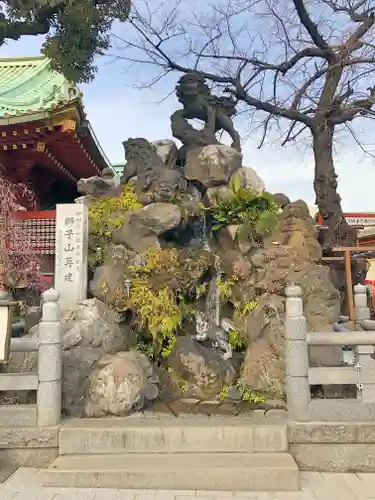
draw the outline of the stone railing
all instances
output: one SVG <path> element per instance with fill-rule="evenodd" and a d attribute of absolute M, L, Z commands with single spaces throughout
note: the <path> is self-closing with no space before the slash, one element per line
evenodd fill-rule
<path fill-rule="evenodd" d="M 303 313 L 302 289 L 298 286 L 288 286 L 286 292 L 285 347 L 286 369 L 286 384 L 288 411 L 290 419 L 297 422 L 320 421 L 352 421 L 375 420 L 375 360 L 373 359 L 375 342 L 375 331 L 347 331 L 327 332 L 307 332 L 307 323 Z M 309 346 L 334 346 L 343 348 L 343 352 L 351 353 L 351 359 L 348 364 L 334 367 L 310 367 L 309 358 Z M 357 389 L 357 399 L 311 399 L 310 387 L 317 385 L 354 385 Z M 366 290 L 364 286 L 358 284 L 355 290 L 356 322 L 360 323 L 369 317 L 369 313 L 366 303 Z"/>
<path fill-rule="evenodd" d="M 39 325 L 39 338 L 11 338 L 11 352 L 37 352 L 37 373 L 0 373 L 0 391 L 37 391 L 37 405 L 29 405 L 0 406 L 0 427 L 21 426 L 31 427 L 33 426 L 44 427 L 60 425 L 62 398 L 62 357 L 61 334 L 60 316 L 58 299 L 60 294 L 52 288 L 43 293 L 43 310 L 42 319 Z"/>

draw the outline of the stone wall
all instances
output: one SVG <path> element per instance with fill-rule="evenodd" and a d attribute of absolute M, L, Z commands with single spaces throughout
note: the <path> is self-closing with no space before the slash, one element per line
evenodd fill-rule
<path fill-rule="evenodd" d="M 31 467 L 47 467 L 51 464 L 58 454 L 58 440 L 59 426 L 47 427 L 42 428 L 38 427 L 0 427 L 0 463 L 8 467 L 16 467 L 20 466 Z"/>
<path fill-rule="evenodd" d="M 304 423 L 292 422 L 289 425 L 289 434 L 290 452 L 298 464 L 300 469 L 306 471 L 331 472 L 375 472 L 375 422 L 346 422 L 324 423 L 308 422 Z"/>

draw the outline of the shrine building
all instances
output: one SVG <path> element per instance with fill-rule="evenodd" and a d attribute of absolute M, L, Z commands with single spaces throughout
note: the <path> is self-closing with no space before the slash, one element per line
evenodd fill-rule
<path fill-rule="evenodd" d="M 39 210 L 54 209 L 57 203 L 73 202 L 78 195 L 75 184 L 81 178 L 100 174 L 104 168 L 110 166 L 97 140 L 84 111 L 81 93 L 75 84 L 69 83 L 63 75 L 51 69 L 50 59 L 42 57 L 12 58 L 0 59 L 0 159 L 1 175 L 8 177 L 12 182 L 21 182 L 30 186 L 36 194 Z"/>
<path fill-rule="evenodd" d="M 56 203 L 71 203 L 79 196 L 76 186 L 79 179 L 101 174 L 102 170 L 110 165 L 97 140 L 85 113 L 80 90 L 61 74 L 53 70 L 49 59 L 41 56 L 37 57 L 0 59 L 0 175 L 16 183 L 23 183 L 31 187 L 36 196 L 37 206 L 29 207 L 26 200 L 19 200 L 24 210 L 17 212 L 17 217 L 30 235 L 32 250 L 41 257 L 42 273 L 51 286 L 53 282 L 55 253 Z"/>

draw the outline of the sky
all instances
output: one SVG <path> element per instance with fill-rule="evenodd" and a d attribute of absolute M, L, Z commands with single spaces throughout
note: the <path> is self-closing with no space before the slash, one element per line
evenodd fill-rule
<path fill-rule="evenodd" d="M 179 75 L 175 73 L 165 85 L 156 89 L 141 90 L 134 87 L 137 75 L 131 71 L 126 71 L 122 62 L 103 56 L 98 62 L 99 70 L 95 80 L 89 84 L 79 86 L 84 94 L 83 101 L 87 115 L 102 148 L 112 164 L 124 162 L 122 142 L 130 137 L 143 137 L 151 141 L 160 139 L 171 138 L 170 115 L 180 107 L 174 96 L 166 97 L 173 89 Z M 310 204 L 314 204 L 313 181 L 313 162 L 311 150 L 307 147 L 300 151 L 297 147 L 281 148 L 278 143 L 269 144 L 258 150 L 259 138 L 251 136 L 243 144 L 243 165 L 255 169 L 265 182 L 267 191 L 276 192 L 283 192 L 293 200 L 303 199 Z M 375 159 L 364 155 L 359 148 L 352 145 L 348 148 L 341 144 L 336 156 L 336 167 L 343 208 L 345 212 L 375 212 Z M 0 48 L 0 57 L 27 56 L 40 55 L 40 50 L 43 40 L 39 37 L 24 37 L 16 42 L 10 42 Z M 245 123 L 237 123 L 238 132 L 244 133 Z M 373 122 L 368 121 L 371 128 Z"/>

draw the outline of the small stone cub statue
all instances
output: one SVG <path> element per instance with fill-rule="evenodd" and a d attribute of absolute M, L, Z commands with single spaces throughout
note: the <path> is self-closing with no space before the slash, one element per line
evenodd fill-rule
<path fill-rule="evenodd" d="M 212 341 L 212 347 L 220 351 L 224 360 L 232 359 L 232 347 L 229 342 L 229 336 L 232 329 L 233 331 L 233 325 L 229 320 L 223 319 L 220 326 L 211 323 L 208 318 L 207 315 L 201 312 L 196 312 L 196 334 L 193 338 L 198 342 L 204 342 L 208 340 Z"/>

